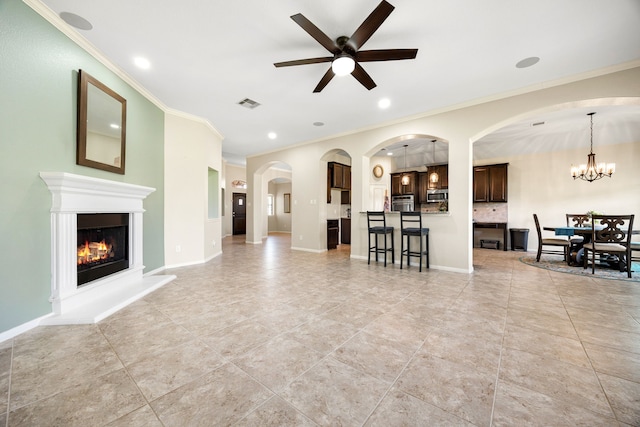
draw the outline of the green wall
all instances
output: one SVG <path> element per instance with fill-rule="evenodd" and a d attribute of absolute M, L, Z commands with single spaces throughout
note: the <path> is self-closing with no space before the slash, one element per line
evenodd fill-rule
<path fill-rule="evenodd" d="M 156 189 L 144 202 L 144 261 L 146 273 L 164 266 L 164 177 L 164 113 L 30 8 L 19 0 L 0 0 L 0 169 L 2 178 L 0 184 L 0 333 L 50 313 L 51 274 L 50 221 L 51 195 L 39 175 L 40 171 L 66 172 L 152 187 Z M 75 165 L 77 73 L 79 68 L 84 70 L 117 92 L 127 100 L 126 175 L 121 175 Z"/>

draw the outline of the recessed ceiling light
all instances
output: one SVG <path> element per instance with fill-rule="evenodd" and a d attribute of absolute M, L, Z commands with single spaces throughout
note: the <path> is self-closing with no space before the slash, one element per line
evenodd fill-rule
<path fill-rule="evenodd" d="M 149 61 L 145 58 L 141 57 L 135 57 L 134 60 L 135 65 L 142 69 L 149 69 L 151 65 Z"/>
<path fill-rule="evenodd" d="M 318 127 L 323 126 L 324 126 L 324 123 L 322 122 L 314 122 L 313 125 Z"/>
<path fill-rule="evenodd" d="M 525 68 L 530 67 L 536 64 L 540 61 L 540 57 L 529 57 L 520 61 L 516 64 L 516 68 Z"/>
<path fill-rule="evenodd" d="M 381 109 L 385 109 L 389 107 L 391 102 L 390 101 L 388 98 L 383 98 L 378 101 L 378 107 Z"/>
<path fill-rule="evenodd" d="M 117 124 L 113 123 L 114 124 L 110 124 L 110 127 L 114 129 L 118 129 L 121 127 Z"/>
<path fill-rule="evenodd" d="M 268 138 L 273 140 L 277 138 L 277 134 L 274 132 L 269 132 L 268 134 Z"/>
<path fill-rule="evenodd" d="M 61 12 L 59 15 L 61 19 L 62 19 L 68 24 L 76 28 L 83 30 L 91 30 L 93 27 L 91 23 L 84 18 L 78 15 L 68 12 Z"/>
<path fill-rule="evenodd" d="M 393 154 L 390 150 L 387 154 L 388 156 L 392 156 Z"/>

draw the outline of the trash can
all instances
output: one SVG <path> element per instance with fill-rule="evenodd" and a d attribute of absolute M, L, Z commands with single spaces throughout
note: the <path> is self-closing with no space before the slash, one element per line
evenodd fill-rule
<path fill-rule="evenodd" d="M 509 228 L 510 232 L 511 248 L 512 251 L 518 250 L 527 251 L 528 234 L 529 230 L 528 228 Z"/>

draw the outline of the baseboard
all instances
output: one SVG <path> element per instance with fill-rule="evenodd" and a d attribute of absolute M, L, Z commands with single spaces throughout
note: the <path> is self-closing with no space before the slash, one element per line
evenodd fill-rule
<path fill-rule="evenodd" d="M 311 249 L 308 248 L 294 247 L 292 245 L 291 250 L 303 251 L 304 252 L 319 253 L 326 252 L 326 249 L 323 250 Z"/>
<path fill-rule="evenodd" d="M 42 321 L 54 315 L 50 313 L 43 316 L 27 322 L 21 325 L 15 327 L 4 332 L 0 333 L 0 343 L 13 338 L 34 328 L 40 325 Z"/>

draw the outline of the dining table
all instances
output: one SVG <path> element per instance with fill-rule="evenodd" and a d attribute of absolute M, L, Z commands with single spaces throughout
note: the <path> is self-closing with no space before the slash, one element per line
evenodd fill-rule
<path fill-rule="evenodd" d="M 591 241 L 594 229 L 589 225 L 587 226 L 556 226 L 542 227 L 546 231 L 553 231 L 558 236 L 566 236 L 570 237 L 575 235 L 582 236 L 584 240 L 577 242 L 572 242 L 569 251 L 569 256 L 567 260 L 568 265 L 582 266 L 582 259 L 584 255 L 583 245 Z M 595 225 L 595 231 L 604 229 L 604 226 L 600 225 Z M 631 233 L 635 235 L 640 234 L 640 230 L 632 230 Z"/>
<path fill-rule="evenodd" d="M 544 227 L 542 228 L 546 231 L 553 231 L 556 236 L 566 236 L 571 237 L 575 235 L 582 236 L 584 240 L 576 242 L 571 242 L 571 245 L 569 249 L 569 255 L 567 258 L 567 264 L 572 265 L 581 266 L 584 253 L 583 245 L 590 242 L 593 233 L 593 229 L 590 224 L 589 226 L 566 226 Z M 600 230 L 604 228 L 601 226 L 596 226 L 594 230 Z"/>

